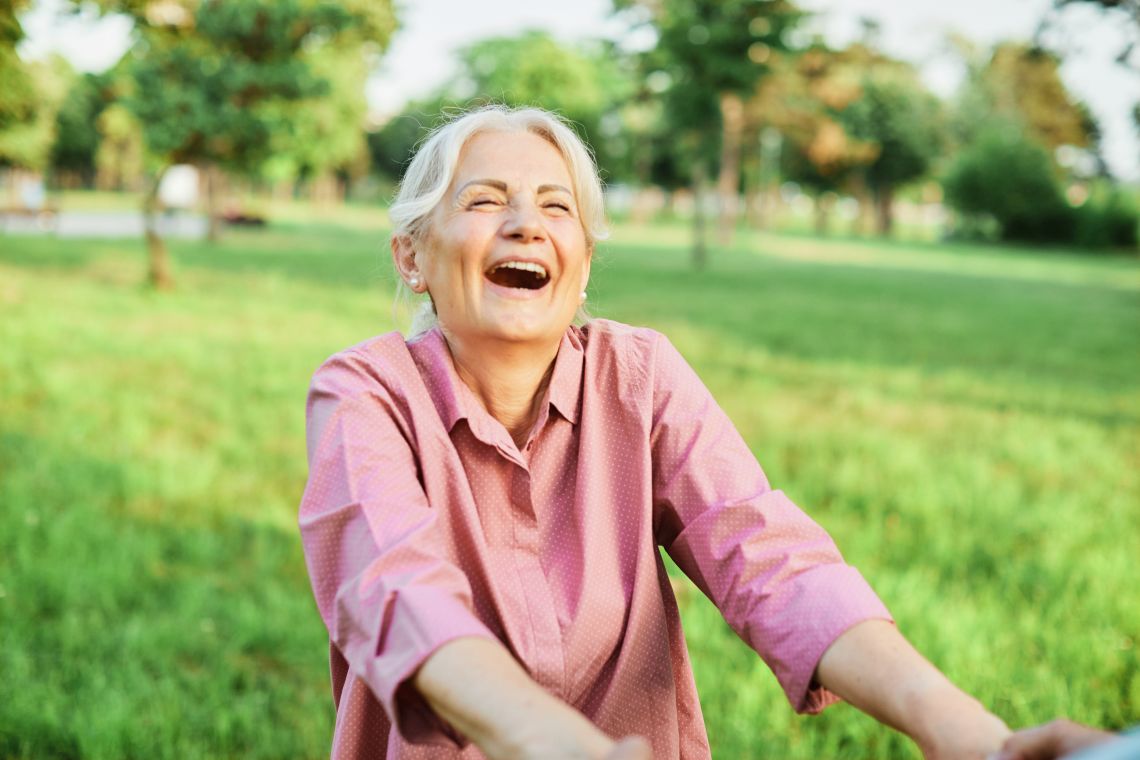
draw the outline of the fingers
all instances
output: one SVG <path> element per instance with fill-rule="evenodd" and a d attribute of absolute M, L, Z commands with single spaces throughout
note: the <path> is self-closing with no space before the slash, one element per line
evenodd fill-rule
<path fill-rule="evenodd" d="M 605 760 L 652 760 L 652 752 L 649 744 L 645 739 L 638 737 L 629 737 L 619 742 L 611 753 L 606 756 Z"/>
<path fill-rule="evenodd" d="M 1003 745 L 1001 750 L 993 760 L 1054 760 L 1076 751 L 1112 738 L 1113 734 L 1095 729 L 1063 719 L 1058 719 L 1044 725 L 1019 731 L 1011 736 Z"/>

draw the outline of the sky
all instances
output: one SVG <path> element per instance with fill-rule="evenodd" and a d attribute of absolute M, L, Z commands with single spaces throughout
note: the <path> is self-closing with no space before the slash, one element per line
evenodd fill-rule
<path fill-rule="evenodd" d="M 379 67 L 369 81 L 366 93 L 371 109 L 380 117 L 396 113 L 407 100 L 422 96 L 448 80 L 455 71 L 457 49 L 484 37 L 514 34 L 527 29 L 543 29 L 568 42 L 599 37 L 616 38 L 626 26 L 610 15 L 611 0 L 576 0 L 567 4 L 524 0 L 397 0 L 401 25 Z M 888 54 L 916 63 L 929 87 L 942 96 L 950 95 L 962 78 L 962 66 L 946 46 L 947 35 L 954 31 L 984 46 L 1006 39 L 1029 40 L 1053 0 L 802 0 L 801 6 L 816 13 L 809 27 L 834 45 L 843 45 L 861 35 L 860 17 L 872 17 L 881 24 L 881 44 Z M 1090 7 L 1070 7 L 1048 41 L 1066 52 L 1061 74 L 1068 89 L 1089 106 L 1102 126 L 1105 158 L 1118 178 L 1140 182 L 1140 140 L 1129 112 L 1140 99 L 1140 74 L 1112 62 L 1131 32 Z M 23 20 L 26 37 L 20 54 L 33 59 L 59 51 L 79 70 L 98 71 L 112 66 L 129 44 L 130 24 L 120 18 L 98 19 L 88 13 L 73 19 L 59 16 L 60 0 L 40 0 Z"/>

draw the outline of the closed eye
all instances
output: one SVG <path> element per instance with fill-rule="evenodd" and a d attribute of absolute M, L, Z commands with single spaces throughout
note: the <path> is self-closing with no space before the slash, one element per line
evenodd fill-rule
<path fill-rule="evenodd" d="M 570 211 L 570 207 L 566 204 L 558 202 L 553 203 L 549 203 L 545 205 L 545 208 L 552 208 L 561 210 L 568 213 Z"/>

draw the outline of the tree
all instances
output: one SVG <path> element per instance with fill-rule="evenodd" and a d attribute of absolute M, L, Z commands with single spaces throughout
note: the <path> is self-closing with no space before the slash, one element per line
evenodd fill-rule
<path fill-rule="evenodd" d="M 983 73 L 993 99 L 994 112 L 1007 118 L 1020 117 L 1030 136 L 1038 143 L 1052 150 L 1064 145 L 1085 148 L 1094 147 L 1097 128 L 1087 108 L 1070 95 L 1059 76 L 1060 59 L 1042 48 L 1015 43 L 1003 43 L 996 47 Z"/>
<path fill-rule="evenodd" d="M 16 46 L 24 38 L 23 29 L 16 14 L 28 6 L 27 0 L 19 1 L 5 0 L 0 7 L 0 80 L 4 83 L 0 90 L 0 131 L 6 130 L 12 125 L 29 121 L 34 117 L 36 98 L 33 84 L 26 66 L 16 53 Z"/>
<path fill-rule="evenodd" d="M 721 242 L 730 241 L 739 197 L 744 130 L 744 99 L 753 93 L 758 81 L 767 73 L 772 53 L 787 50 L 786 34 L 805 16 L 790 0 L 614 0 L 617 10 L 635 9 L 657 31 L 657 47 L 646 56 L 646 69 L 663 72 L 672 83 L 665 93 L 668 115 L 677 119 L 672 125 L 692 154 L 693 186 L 699 199 L 708 171 L 704 156 L 710 152 L 719 153 L 717 184 L 721 215 L 720 224 Z M 704 246 L 702 237 L 703 219 L 697 213 L 694 262 L 701 267 Z M 704 205 L 698 200 L 698 213 Z"/>
<path fill-rule="evenodd" d="M 893 201 L 898 188 L 926 176 L 944 144 L 944 125 L 939 101 L 921 85 L 915 72 L 910 66 L 897 62 L 882 62 L 867 69 L 860 82 L 861 96 L 842 112 L 842 121 L 848 134 L 856 139 L 873 143 L 878 146 L 877 156 L 864 167 L 862 174 L 875 202 L 878 233 L 885 236 L 890 234 L 893 224 Z"/>
<path fill-rule="evenodd" d="M 1000 43 L 987 53 L 975 51 L 968 43 L 959 42 L 967 64 L 967 76 L 954 104 L 952 123 L 954 137 L 959 145 L 970 145 L 979 134 L 1012 122 L 1020 125 L 1030 139 L 1047 149 L 1055 163 L 1058 147 L 1069 146 L 1089 151 L 1104 174 L 1104 164 L 1099 155 L 1099 128 L 1089 109 L 1068 92 L 1059 75 L 1060 60 L 1056 55 L 1040 47 L 1012 42 Z"/>
<path fill-rule="evenodd" d="M 135 19 L 139 39 L 129 55 L 133 89 L 124 102 L 141 124 L 146 145 L 157 167 L 144 200 L 151 283 L 160 289 L 172 286 L 166 247 L 156 231 L 157 190 L 165 169 L 176 163 L 192 163 L 210 171 L 220 167 L 237 173 L 254 174 L 292 126 L 288 106 L 327 94 L 330 84 L 315 72 L 310 57 L 316 49 L 340 44 L 384 46 L 394 26 L 390 3 L 383 1 L 347 0 L 337 3 L 308 0 L 281 0 L 271 3 L 253 0 L 203 0 L 199 3 L 184 1 L 104 0 L 104 8 L 127 13 Z"/>
<path fill-rule="evenodd" d="M 67 92 L 56 117 L 55 140 L 51 149 L 50 166 L 58 174 L 69 174 L 78 178 L 85 185 L 91 185 L 95 180 L 101 137 L 98 124 L 104 111 L 114 99 L 111 73 L 93 74 L 88 73 L 76 78 Z"/>
<path fill-rule="evenodd" d="M 19 83 L 25 76 L 33 96 L 31 104 L 19 104 L 24 95 L 0 96 L 0 100 L 6 100 L 11 108 L 7 109 L 6 126 L 0 129 L 0 165 L 41 172 L 47 168 L 55 136 L 56 116 L 69 82 L 74 74 L 67 62 L 58 56 L 48 60 L 26 63 L 16 60 L 21 68 L 9 70 L 16 73 L 17 89 L 24 86 Z"/>
<path fill-rule="evenodd" d="M 580 127 L 584 137 L 595 150 L 599 165 L 606 167 L 620 159 L 620 149 L 613 142 L 614 130 L 607 130 L 605 120 L 633 91 L 633 83 L 617 65 L 613 50 L 602 45 L 573 47 L 559 43 L 545 32 L 529 31 L 515 37 L 486 39 L 472 44 L 460 52 L 461 74 L 448 88 L 447 95 L 456 102 L 471 99 L 499 102 L 514 106 L 536 105 L 559 113 Z"/>
<path fill-rule="evenodd" d="M 305 56 L 314 73 L 328 84 L 325 92 L 283 106 L 282 119 L 288 122 L 288 129 L 278 131 L 274 138 L 274 149 L 261 174 L 277 181 L 295 182 L 302 177 L 311 180 L 315 196 L 323 200 L 338 199 L 342 196 L 335 175 L 355 177 L 367 172 L 368 160 L 364 126 L 366 117 L 365 84 L 369 71 L 368 61 L 357 48 L 325 46 Z"/>
<path fill-rule="evenodd" d="M 816 198 L 816 228 L 821 234 L 827 230 L 831 194 L 844 190 L 854 193 L 862 205 L 868 205 L 860 171 L 879 156 L 880 147 L 876 142 L 851 136 L 844 124 L 843 113 L 863 95 L 861 84 L 862 73 L 873 61 L 886 60 L 860 43 L 843 50 L 834 50 L 817 41 L 801 54 L 794 56 L 780 56 L 747 104 L 748 120 L 759 130 L 775 130 L 783 137 L 780 155 L 781 175 L 803 186 Z"/>
<path fill-rule="evenodd" d="M 516 36 L 489 38 L 473 43 L 459 52 L 459 70 L 455 78 L 424 100 L 409 104 L 403 112 L 367 138 L 375 170 L 393 180 L 399 178 L 415 144 L 434 126 L 439 113 L 450 109 L 491 102 L 515 106 L 539 106 L 559 113 L 578 127 L 593 148 L 600 167 L 612 175 L 614 168 L 622 165 L 628 146 L 621 141 L 621 122 L 613 119 L 634 89 L 631 76 L 622 68 L 613 53 L 605 47 L 571 47 L 558 42 L 545 32 L 529 31 Z"/>
<path fill-rule="evenodd" d="M 54 120 L 67 80 L 71 75 L 70 69 L 62 59 L 54 59 L 48 62 L 26 63 L 17 55 L 16 46 L 23 38 L 23 30 L 17 14 L 30 4 L 23 0 L 5 0 L 0 7 L 0 83 L 0 152 L 0 165 L 38 171 L 45 168 L 54 132 Z"/>

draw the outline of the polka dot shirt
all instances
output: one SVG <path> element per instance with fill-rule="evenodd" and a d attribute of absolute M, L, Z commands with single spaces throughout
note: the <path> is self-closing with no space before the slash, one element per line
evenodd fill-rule
<path fill-rule="evenodd" d="M 300 525 L 313 591 L 329 635 L 336 724 L 332 754 L 334 758 L 481 758 L 479 750 L 435 716 L 409 682 L 419 666 L 440 646 L 462 636 L 488 637 L 504 645 L 539 685 L 580 711 L 609 736 L 643 735 L 651 741 L 656 760 L 709 758 L 710 752 L 675 600 L 658 548 L 662 547 L 716 605 L 732 628 L 767 662 L 796 710 L 815 713 L 837 698 L 812 683 L 814 667 L 831 642 L 856 622 L 890 615 L 857 571 L 845 563 L 829 536 L 780 491 L 771 488 L 757 461 L 697 376 L 667 339 L 652 330 L 597 320 L 568 330 L 562 340 L 538 420 L 522 448 L 458 378 L 445 340 L 437 329 L 409 342 L 394 332 L 333 355 L 314 375 L 307 406 L 310 475 L 300 508 Z"/>

